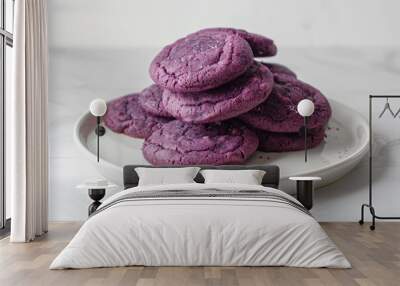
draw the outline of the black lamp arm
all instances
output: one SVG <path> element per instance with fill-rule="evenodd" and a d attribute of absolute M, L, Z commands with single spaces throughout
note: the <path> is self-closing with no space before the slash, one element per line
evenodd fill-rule
<path fill-rule="evenodd" d="M 307 162 L 308 152 L 307 137 L 308 133 L 307 135 L 307 129 L 308 117 L 306 116 L 304 116 L 304 138 L 305 142 L 304 140 L 305 152 L 305 162 Z"/>
<path fill-rule="evenodd" d="M 103 136 L 105 133 L 105 129 L 104 127 L 100 125 L 101 121 L 101 117 L 99 116 L 96 117 L 97 123 L 97 127 L 96 125 L 95 133 L 97 136 L 97 162 L 99 162 L 100 144 L 100 136 Z"/>

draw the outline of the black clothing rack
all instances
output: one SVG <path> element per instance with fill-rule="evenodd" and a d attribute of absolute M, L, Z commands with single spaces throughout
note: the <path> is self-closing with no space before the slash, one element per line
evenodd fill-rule
<path fill-rule="evenodd" d="M 368 204 L 366 203 L 362 204 L 361 209 L 361 219 L 359 220 L 359 224 L 363 225 L 364 221 L 364 209 L 365 207 L 369 208 L 372 218 L 372 225 L 370 225 L 370 230 L 375 230 L 375 219 L 386 220 L 393 220 L 400 219 L 400 217 L 396 217 L 378 216 L 373 205 L 372 194 L 372 174 L 373 176 L 372 167 L 373 162 L 372 151 L 372 103 L 373 99 L 378 98 L 383 98 L 387 99 L 392 98 L 400 98 L 400 95 L 369 95 L 369 200 Z"/>

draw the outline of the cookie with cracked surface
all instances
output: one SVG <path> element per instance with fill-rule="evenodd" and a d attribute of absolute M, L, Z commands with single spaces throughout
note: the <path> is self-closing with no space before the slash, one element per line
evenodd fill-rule
<path fill-rule="evenodd" d="M 147 161 L 154 165 L 210 165 L 239 164 L 244 163 L 256 150 L 258 146 L 258 138 L 256 134 L 248 128 L 238 122 L 226 122 L 218 124 L 207 124 L 203 125 L 186 123 L 178 120 L 174 120 L 164 125 L 145 140 L 143 147 L 143 154 Z"/>
<path fill-rule="evenodd" d="M 273 85 L 273 76 L 267 67 L 254 61 L 251 67 L 242 75 L 238 78 L 220 87 L 205 91 L 193 93 L 176 93 L 168 90 L 164 90 L 163 97 L 163 104 L 165 108 L 172 116 L 185 122 L 198 123 L 208 123 L 220 121 L 235 117 L 250 110 L 266 100 L 271 92 Z"/>
<path fill-rule="evenodd" d="M 146 138 L 154 131 L 159 128 L 165 123 L 169 122 L 170 119 L 154 116 L 143 110 L 139 104 L 139 93 L 133 93 L 113 100 L 107 104 L 107 111 L 104 117 L 104 122 L 107 127 L 113 131 L 119 133 L 123 133 L 129 136 L 137 138 Z"/>
<path fill-rule="evenodd" d="M 163 88 L 159 86 L 154 84 L 146 88 L 139 94 L 139 98 L 138 101 L 141 107 L 147 112 L 151 114 L 156 116 L 167 117 L 172 117 L 166 110 L 162 102 L 162 98 Z"/>
<path fill-rule="evenodd" d="M 263 65 L 267 66 L 274 75 L 284 75 L 289 76 L 295 78 L 297 78 L 297 75 L 292 70 L 285 66 L 281 64 L 275 63 L 266 63 L 262 62 Z"/>
<path fill-rule="evenodd" d="M 225 28 L 221 27 L 219 28 L 207 28 L 199 31 L 198 33 L 204 33 L 216 31 L 222 31 L 226 32 L 237 33 L 241 37 L 248 42 L 252 50 L 254 57 L 269 57 L 273 56 L 277 54 L 277 48 L 272 39 L 258 34 L 247 32 L 246 30 L 230 28 Z"/>
<path fill-rule="evenodd" d="M 305 150 L 304 133 L 301 132 L 297 133 L 279 133 L 269 132 L 261 130 L 254 130 L 259 138 L 259 145 L 258 150 L 266 152 L 283 152 Z M 320 128 L 315 130 L 310 130 L 310 131 L 307 137 L 307 145 L 308 149 L 317 147 L 324 141 L 325 133 L 324 128 Z"/>
<path fill-rule="evenodd" d="M 300 131 L 304 124 L 304 119 L 297 111 L 297 104 L 303 99 L 308 99 L 312 100 L 315 106 L 314 113 L 308 119 L 308 129 L 315 129 L 325 127 L 331 116 L 331 108 L 327 99 L 322 95 L 320 91 L 310 85 L 291 77 L 275 75 L 274 80 L 275 84 L 271 93 L 267 100 L 248 112 L 239 116 L 240 119 L 252 127 L 267 131 L 274 132 L 296 133 Z"/>
<path fill-rule="evenodd" d="M 237 34 L 219 31 L 215 31 L 202 34 L 191 34 L 163 48 L 161 52 L 154 58 L 150 66 L 149 74 L 155 83 L 167 89 L 177 92 L 194 92 L 206 90 L 220 86 L 236 78 L 245 72 L 251 64 L 253 60 L 253 54 L 248 42 Z"/>

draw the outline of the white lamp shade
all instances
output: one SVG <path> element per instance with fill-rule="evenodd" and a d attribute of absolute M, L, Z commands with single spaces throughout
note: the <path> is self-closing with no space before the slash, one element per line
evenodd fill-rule
<path fill-rule="evenodd" d="M 297 106 L 297 110 L 300 115 L 304 117 L 307 117 L 312 115 L 314 111 L 314 104 L 311 100 L 307 99 L 304 99 L 300 101 Z"/>
<path fill-rule="evenodd" d="M 107 110 L 107 106 L 106 102 L 102 99 L 98 98 L 99 99 L 94 99 L 90 104 L 90 111 L 93 116 L 102 116 L 105 114 Z"/>

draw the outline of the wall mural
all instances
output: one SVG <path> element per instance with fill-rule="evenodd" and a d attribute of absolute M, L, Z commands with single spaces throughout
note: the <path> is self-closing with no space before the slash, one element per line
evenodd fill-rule
<path fill-rule="evenodd" d="M 107 131 L 101 139 L 102 152 L 99 157 L 111 164 L 99 166 L 106 169 L 113 165 L 121 168 L 124 164 L 179 165 L 262 164 L 279 164 L 283 172 L 283 177 L 316 173 L 325 177 L 324 183 L 327 184 L 344 174 L 358 163 L 367 150 L 368 134 L 366 121 L 351 109 L 325 97 L 316 87 L 304 82 L 288 67 L 269 60 L 278 50 L 273 41 L 267 37 L 232 28 L 208 28 L 186 36 L 163 48 L 149 64 L 149 74 L 154 83 L 142 91 L 116 97 L 107 103 L 107 111 L 103 118 Z M 78 145 L 92 152 L 90 126 L 94 127 L 93 121 L 87 114 L 78 120 L 76 133 Z M 312 100 L 314 112 L 306 118 L 307 129 L 305 129 L 305 118 L 299 114 L 298 103 L 305 99 Z M 311 147 L 309 159 L 305 165 L 303 149 Z M 133 156 L 133 149 L 141 151 L 141 157 Z M 109 170 L 103 170 L 107 177 Z M 114 155 L 118 148 L 118 156 Z"/>

